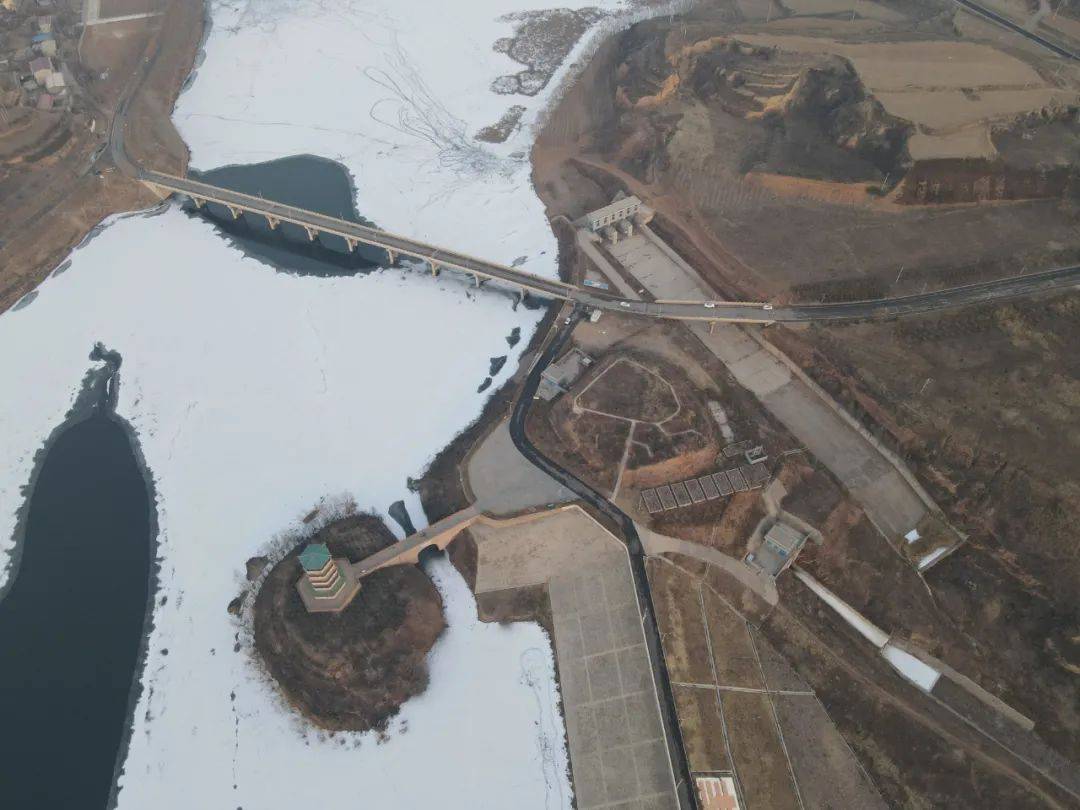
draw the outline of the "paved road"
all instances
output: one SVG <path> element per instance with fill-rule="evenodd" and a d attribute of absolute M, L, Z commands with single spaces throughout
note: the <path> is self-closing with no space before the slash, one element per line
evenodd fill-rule
<path fill-rule="evenodd" d="M 954 0 L 957 4 L 1006 28 L 1038 44 L 1059 56 L 1074 60 L 1080 59 L 1078 55 L 1072 51 L 1047 39 L 1033 31 L 1027 29 L 1010 19 L 992 10 L 970 0 Z"/>
<path fill-rule="evenodd" d="M 771 307 L 762 303 L 687 301 L 639 301 L 604 295 L 565 283 L 374 228 L 186 178 L 179 178 L 136 168 L 139 178 L 168 190 L 273 217 L 277 219 L 406 255 L 437 265 L 505 282 L 543 297 L 572 301 L 581 306 L 657 318 L 690 321 L 717 321 L 751 323 L 786 323 L 886 319 L 1017 297 L 1080 285 L 1080 265 L 925 293 L 892 298 L 829 304 L 814 304 Z"/>
<path fill-rule="evenodd" d="M 659 692 L 661 717 L 675 773 L 677 797 L 683 810 L 695 810 L 697 802 L 675 708 L 674 695 L 661 644 L 659 630 L 644 561 L 644 550 L 633 520 L 599 492 L 542 454 L 532 443 L 525 431 L 527 416 L 539 386 L 542 372 L 564 348 L 575 326 L 584 316 L 584 311 L 577 307 L 567 323 L 561 324 L 532 367 L 515 403 L 509 424 L 510 434 L 515 446 L 526 458 L 595 508 L 619 528 L 628 548 L 631 569 L 641 611 L 646 642 Z"/>
<path fill-rule="evenodd" d="M 682 320 L 718 320 L 752 323 L 784 323 L 871 320 L 882 320 L 1026 296 L 1042 292 L 1080 287 L 1080 265 L 1072 266 L 930 292 L 891 298 L 839 303 L 780 306 L 765 310 L 764 305 L 743 305 L 717 302 L 712 309 L 701 302 L 680 302 L 662 301 L 650 302 L 617 300 L 615 306 L 625 312 Z M 593 305 L 576 295 L 574 300 Z M 616 307 L 602 306 L 608 310 Z"/>

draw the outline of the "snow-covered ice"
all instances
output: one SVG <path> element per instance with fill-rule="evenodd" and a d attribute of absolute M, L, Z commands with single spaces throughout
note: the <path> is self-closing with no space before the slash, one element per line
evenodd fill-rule
<path fill-rule="evenodd" d="M 0 478 L 0 562 L 10 551 L 14 517 L 38 447 L 68 409 L 96 341 L 124 355 L 118 411 L 133 425 L 154 480 L 158 499 L 160 584 L 143 685 L 119 792 L 119 807 L 291 807 L 311 801 L 313 785 L 334 786 L 318 798 L 325 807 L 568 807 L 571 800 L 550 646 L 537 625 L 488 626 L 477 623 L 470 598 L 453 569 L 436 564 L 432 572 L 448 605 L 449 630 L 431 654 L 432 686 L 402 711 L 405 726 L 380 746 L 371 736 L 316 734 L 287 712 L 245 652 L 233 652 L 237 628 L 224 609 L 241 585 L 243 562 L 323 496 L 346 491 L 378 511 L 405 496 L 415 520 L 422 516 L 403 484 L 477 414 L 484 398 L 475 392 L 493 355 L 511 355 L 495 386 L 511 372 L 540 314 L 512 308 L 502 295 L 474 294 L 451 278 L 394 270 L 356 278 L 302 278 L 276 272 L 230 247 L 210 226 L 173 209 L 157 216 L 120 219 L 73 255 L 70 270 L 45 282 L 32 305 L 0 316 L 0 373 L 11 385 L 0 403 L 0 450 L 7 462 Z M 214 0 L 206 57 L 175 115 L 200 169 L 308 152 L 342 161 L 356 181 L 359 211 L 380 225 L 507 263 L 524 256 L 527 269 L 554 275 L 556 244 L 528 179 L 529 124 L 560 78 L 534 98 L 496 96 L 489 82 L 520 67 L 490 46 L 512 30 L 501 14 L 545 6 L 535 0 L 472 0 L 450 6 L 423 0 Z M 468 136 L 498 119 L 510 104 L 526 105 L 525 126 L 504 145 L 476 147 Z M 503 338 L 521 326 L 523 342 L 509 352 Z M 614 0 L 588 3 L 613 9 Z"/>
<path fill-rule="evenodd" d="M 440 585 L 452 607 L 452 629 L 433 656 L 433 690 L 407 712 L 410 730 L 378 748 L 370 738 L 355 752 L 356 734 L 326 741 L 303 730 L 252 666 L 247 651 L 233 653 L 235 626 L 224 608 L 239 590 L 243 562 L 326 493 L 352 492 L 361 504 L 382 510 L 405 493 L 405 475 L 418 473 L 432 454 L 473 417 L 482 399 L 475 391 L 493 353 L 507 350 L 504 338 L 516 325 L 531 329 L 536 313 L 513 312 L 506 298 L 489 295 L 468 299 L 465 285 L 401 270 L 354 278 L 316 279 L 282 275 L 229 247 L 210 226 L 172 209 L 157 217 L 126 219 L 111 226 L 77 254 L 70 270 L 44 283 L 32 306 L 0 317 L 0 371 L 19 391 L 0 402 L 3 450 L 10 463 L 1 490 L 5 539 L 37 445 L 63 417 L 97 340 L 124 354 L 118 410 L 134 427 L 155 481 L 159 502 L 161 583 L 151 639 L 143 694 L 121 783 L 120 807 L 293 807 L 306 796 L 312 780 L 367 773 L 370 784 L 357 794 L 373 800 L 413 796 L 421 806 L 430 782 L 410 778 L 414 765 L 394 752 L 449 742 L 447 756 L 426 770 L 452 778 L 465 807 L 499 806 L 511 790 L 521 790 L 527 807 L 566 806 L 569 786 L 539 755 L 540 740 L 561 740 L 561 722 L 522 680 L 522 656 L 529 652 L 531 681 L 552 684 L 551 651 L 537 626 L 468 628 L 452 583 Z M 558 766 L 562 745 L 543 746 Z M 537 735 L 541 721 L 556 730 L 553 737 Z M 486 716 L 480 708 L 489 695 L 498 699 Z"/>
<path fill-rule="evenodd" d="M 489 85 L 498 76 L 524 67 L 492 49 L 496 39 L 513 35 L 513 24 L 498 19 L 511 12 L 569 6 L 619 9 L 619 0 L 550 3 L 543 0 L 473 0 L 444 4 L 423 0 L 214 0 L 212 31 L 194 84 L 179 100 L 174 119 L 190 148 L 195 168 L 262 161 L 309 152 L 340 161 L 356 181 L 359 211 L 383 228 L 505 263 L 525 256 L 524 269 L 543 274 L 555 274 L 556 244 L 530 180 L 531 121 L 548 102 L 565 68 L 535 97 L 497 95 Z M 503 145 L 474 141 L 474 133 L 498 120 L 512 104 L 526 107 L 523 124 Z"/>

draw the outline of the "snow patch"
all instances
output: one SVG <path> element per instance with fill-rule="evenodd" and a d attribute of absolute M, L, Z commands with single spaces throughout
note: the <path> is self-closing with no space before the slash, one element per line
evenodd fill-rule
<path fill-rule="evenodd" d="M 929 692 L 933 689 L 942 673 L 907 652 L 888 643 L 881 651 L 883 657 L 906 679 L 924 691 Z"/>

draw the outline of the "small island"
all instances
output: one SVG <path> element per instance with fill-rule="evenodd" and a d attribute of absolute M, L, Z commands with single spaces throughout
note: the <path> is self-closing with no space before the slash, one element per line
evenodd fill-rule
<path fill-rule="evenodd" d="M 365 577 L 354 598 L 339 612 L 308 612 L 296 585 L 304 574 L 299 556 L 307 549 L 324 545 L 332 559 L 359 560 L 395 542 L 394 536 L 379 517 L 367 514 L 352 514 L 328 524 L 275 565 L 258 590 L 253 609 L 255 651 L 289 702 L 316 725 L 329 730 L 382 730 L 407 700 L 422 693 L 428 685 L 427 654 L 445 627 L 441 598 L 431 580 L 418 568 L 409 565 L 384 568 Z"/>

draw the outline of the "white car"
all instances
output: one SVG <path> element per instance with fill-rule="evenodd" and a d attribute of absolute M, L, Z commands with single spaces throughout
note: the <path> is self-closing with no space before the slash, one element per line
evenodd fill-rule
<path fill-rule="evenodd" d="M 619 304 L 620 306 L 629 308 L 630 304 L 630 303 L 626 301 L 620 301 Z"/>
<path fill-rule="evenodd" d="M 702 303 L 705 308 L 712 309 L 716 307 L 716 302 L 711 301 L 707 301 Z"/>
<path fill-rule="evenodd" d="M 772 304 L 771 303 L 767 303 L 763 305 L 763 310 L 768 311 L 772 311 L 774 308 Z"/>

